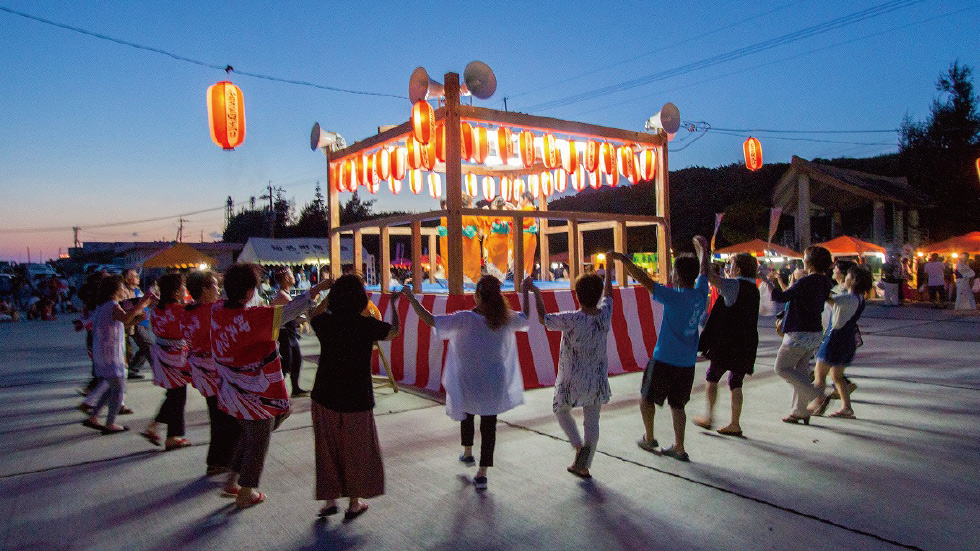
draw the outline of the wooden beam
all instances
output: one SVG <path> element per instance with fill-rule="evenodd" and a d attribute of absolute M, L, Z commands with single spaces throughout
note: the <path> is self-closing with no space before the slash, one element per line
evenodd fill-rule
<path fill-rule="evenodd" d="M 413 293 L 422 293 L 422 264 L 421 259 L 422 255 L 421 222 L 417 221 L 413 221 L 411 225 L 411 239 L 412 281 Z"/>
<path fill-rule="evenodd" d="M 380 252 L 381 256 L 380 263 L 380 283 L 382 292 L 387 293 L 390 287 L 391 271 L 391 261 L 389 235 L 387 226 L 380 227 Z"/>
<path fill-rule="evenodd" d="M 661 218 L 661 224 L 657 232 L 658 272 L 658 277 L 661 283 L 668 284 L 671 261 L 671 239 L 669 223 L 669 193 L 668 150 L 665 146 L 660 148 L 659 164 L 655 180 L 655 185 L 657 216 Z"/>
<path fill-rule="evenodd" d="M 651 134 L 558 119 L 538 116 L 522 113 L 496 110 L 482 107 L 468 106 L 459 106 L 459 114 L 462 119 L 489 123 L 516 126 L 524 129 L 575 135 L 581 137 L 593 137 L 652 146 L 661 146 L 666 144 L 666 136 L 661 134 Z"/>
<path fill-rule="evenodd" d="M 579 237 L 578 222 L 571 219 L 567 225 L 568 237 L 568 254 L 569 276 L 571 286 L 574 287 L 574 281 L 578 278 L 580 267 L 577 262 L 578 240 Z"/>
<path fill-rule="evenodd" d="M 538 227 L 539 229 L 538 238 L 541 269 L 541 279 L 545 281 L 553 280 L 550 268 L 550 248 L 549 239 L 547 231 L 548 227 L 548 218 L 538 218 Z M 548 204 L 547 197 L 542 194 L 540 212 L 547 212 L 548 208 Z"/>
<path fill-rule="evenodd" d="M 428 233 L 428 246 L 429 268 L 429 283 L 437 283 L 436 277 L 437 257 L 437 244 L 438 236 L 436 232 Z"/>
<path fill-rule="evenodd" d="M 363 254 L 362 243 L 362 235 L 360 231 L 355 231 L 353 234 L 353 272 L 359 274 L 364 278 L 366 275 L 363 270 L 362 261 Z"/>
<path fill-rule="evenodd" d="M 326 177 L 327 195 L 327 213 L 329 233 L 329 242 L 328 247 L 329 251 L 330 265 L 329 272 L 332 279 L 340 278 L 341 272 L 340 235 L 337 230 L 340 225 L 340 217 L 339 194 L 336 188 L 336 182 L 331 182 L 330 177 L 330 163 L 332 156 L 329 152 L 325 152 L 326 158 L 327 173 Z"/>
<path fill-rule="evenodd" d="M 524 278 L 524 254 L 523 231 L 523 217 L 519 214 L 515 218 L 511 233 L 513 241 L 513 270 L 514 290 L 520 293 L 520 285 Z M 518 210 L 513 212 L 518 213 L 526 212 Z"/>
<path fill-rule="evenodd" d="M 447 232 L 448 256 L 447 261 L 449 294 L 463 294 L 463 287 L 462 198 L 462 179 L 460 149 L 461 148 L 460 133 L 459 75 L 451 72 L 444 75 L 445 104 L 444 113 L 446 140 L 446 172 Z"/>
<path fill-rule="evenodd" d="M 619 222 L 614 229 L 614 250 L 625 254 L 627 245 L 626 236 L 626 222 Z M 622 288 L 627 287 L 626 272 L 625 267 L 622 262 L 615 262 L 615 275 L 618 286 Z M 610 270 L 610 259 L 607 258 L 605 270 Z"/>

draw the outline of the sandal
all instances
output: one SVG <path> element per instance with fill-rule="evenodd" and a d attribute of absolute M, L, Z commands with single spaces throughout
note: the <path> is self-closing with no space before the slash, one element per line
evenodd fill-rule
<path fill-rule="evenodd" d="M 324 518 L 328 516 L 331 516 L 338 513 L 339 509 L 336 505 L 331 505 L 329 506 L 325 506 L 321 508 L 317 515 L 318 518 Z"/>
<path fill-rule="evenodd" d="M 155 432 L 148 429 L 141 432 L 140 435 L 150 442 L 152 444 L 156 446 L 161 446 L 161 439 L 159 435 Z"/>
<path fill-rule="evenodd" d="M 180 437 L 168 441 L 165 446 L 165 451 L 169 451 L 181 448 L 188 447 L 192 445 L 190 441 L 182 437 Z"/>
<path fill-rule="evenodd" d="M 657 440 L 648 441 L 645 437 L 641 437 L 641 438 L 637 440 L 637 444 L 640 448 L 652 453 L 659 453 L 659 444 Z"/>
<path fill-rule="evenodd" d="M 716 430 L 717 433 L 728 436 L 741 437 L 743 436 L 742 430 L 730 429 L 726 427 L 723 427 Z"/>
<path fill-rule="evenodd" d="M 368 510 L 369 506 L 365 503 L 362 503 L 362 507 L 354 512 L 349 509 L 345 512 L 345 519 L 344 517 L 345 522 L 350 521 L 356 518 Z"/>
<path fill-rule="evenodd" d="M 114 428 L 108 426 L 101 429 L 102 435 L 108 435 L 120 433 L 125 432 L 131 429 L 127 426 L 122 426 Z"/>
<path fill-rule="evenodd" d="M 810 410 L 811 415 L 822 416 L 826 411 L 831 401 L 831 396 L 827 395 L 820 398 L 820 402 L 817 407 Z"/>
<path fill-rule="evenodd" d="M 810 425 L 810 415 L 804 416 L 797 416 L 792 414 L 782 419 L 783 423 L 796 424 L 801 422 L 805 425 Z"/>
<path fill-rule="evenodd" d="M 661 450 L 661 452 L 664 456 L 671 457 L 677 460 L 684 462 L 689 462 L 690 460 L 688 453 L 685 451 L 678 451 L 672 446 Z"/>
<path fill-rule="evenodd" d="M 248 508 L 258 504 L 264 502 L 266 498 L 266 495 L 258 491 L 257 495 L 250 499 L 248 502 L 244 503 L 236 501 L 236 507 L 240 509 Z"/>
<path fill-rule="evenodd" d="M 235 498 L 238 494 L 241 488 L 237 488 L 233 489 L 222 488 L 220 493 L 222 497 Z"/>
<path fill-rule="evenodd" d="M 85 427 L 101 431 L 106 427 L 96 422 L 91 421 L 90 419 L 87 419 L 81 423 Z"/>
<path fill-rule="evenodd" d="M 856 418 L 852 410 L 843 410 L 843 409 L 829 415 L 828 417 L 836 418 L 851 419 L 856 419 Z"/>

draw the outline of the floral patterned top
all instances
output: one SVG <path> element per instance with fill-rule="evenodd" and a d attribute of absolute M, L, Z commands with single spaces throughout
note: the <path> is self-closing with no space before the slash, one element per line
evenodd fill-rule
<path fill-rule="evenodd" d="M 558 367 L 553 406 L 555 412 L 564 407 L 580 407 L 608 403 L 611 393 L 608 380 L 607 340 L 611 325 L 613 299 L 607 296 L 600 301 L 598 315 L 590 315 L 580 311 L 572 311 L 545 315 L 545 328 L 562 331 Z"/>

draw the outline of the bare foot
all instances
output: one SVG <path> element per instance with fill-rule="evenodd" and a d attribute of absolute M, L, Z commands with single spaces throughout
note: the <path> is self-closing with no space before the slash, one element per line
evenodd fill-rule
<path fill-rule="evenodd" d="M 710 417 L 702 416 L 694 416 L 692 419 L 692 423 L 697 426 L 706 429 L 711 429 L 712 420 Z"/>
<path fill-rule="evenodd" d="M 730 424 L 720 428 L 715 431 L 722 435 L 737 436 L 742 436 L 742 430 L 739 424 L 730 423 Z"/>

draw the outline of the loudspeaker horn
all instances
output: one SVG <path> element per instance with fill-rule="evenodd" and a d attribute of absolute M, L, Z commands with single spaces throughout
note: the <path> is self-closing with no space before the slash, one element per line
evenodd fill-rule
<path fill-rule="evenodd" d="M 417 67 L 413 72 L 410 78 L 409 87 L 409 99 L 413 104 L 423 100 L 435 97 L 442 97 L 444 94 L 444 86 L 438 82 L 430 78 L 423 67 Z"/>
<path fill-rule="evenodd" d="M 680 124 L 680 117 L 678 108 L 674 104 L 667 102 L 659 112 L 647 120 L 645 127 L 648 132 L 654 132 L 665 131 L 670 138 L 678 131 Z"/>
<path fill-rule="evenodd" d="M 315 151 L 319 149 L 328 149 L 334 152 L 347 146 L 345 139 L 335 132 L 328 132 L 323 130 L 317 121 L 313 126 L 310 140 L 311 150 Z"/>
<path fill-rule="evenodd" d="M 480 61 L 476 60 L 469 63 L 465 68 L 463 78 L 465 87 L 468 92 L 479 99 L 489 99 L 494 93 L 497 85 L 495 76 L 491 68 L 486 64 Z"/>

